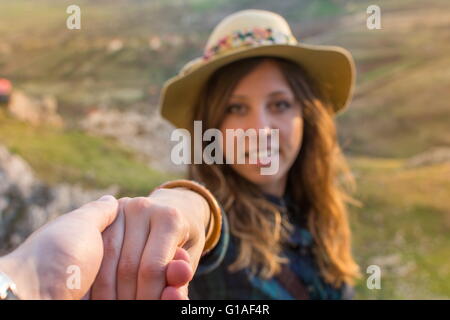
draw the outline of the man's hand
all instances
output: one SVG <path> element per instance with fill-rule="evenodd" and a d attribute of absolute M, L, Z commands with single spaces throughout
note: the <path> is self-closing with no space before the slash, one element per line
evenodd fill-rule
<path fill-rule="evenodd" d="M 85 295 L 93 283 L 100 268 L 103 256 L 103 242 L 101 233 L 115 220 L 118 208 L 118 201 L 112 196 L 104 196 L 98 200 L 89 203 L 48 223 L 35 232 L 18 248 L 6 256 L 0 258 L 0 270 L 6 273 L 16 284 L 20 299 L 80 299 Z M 79 279 L 73 279 L 79 275 Z"/>
<path fill-rule="evenodd" d="M 91 299 L 183 299 L 187 298 L 187 287 L 198 265 L 205 243 L 205 231 L 210 213 L 208 204 L 204 198 L 195 192 L 182 188 L 156 190 L 148 197 L 132 198 L 123 198 L 119 200 L 120 204 L 119 213 L 116 220 L 103 234 L 105 254 L 99 274 L 92 288 Z"/>

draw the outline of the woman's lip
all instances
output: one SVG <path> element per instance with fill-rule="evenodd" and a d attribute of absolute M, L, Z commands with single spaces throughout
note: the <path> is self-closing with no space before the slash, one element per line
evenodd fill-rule
<path fill-rule="evenodd" d="M 272 161 L 271 157 L 268 157 L 264 159 L 257 159 L 257 161 L 256 166 L 259 167 L 270 167 L 272 163 Z"/>
<path fill-rule="evenodd" d="M 255 157 L 259 158 L 259 157 L 263 156 L 262 157 L 268 156 L 266 157 L 271 157 L 273 153 L 274 154 L 278 152 L 279 154 L 280 152 L 280 150 L 278 149 L 274 150 L 269 150 L 266 152 L 262 152 L 260 153 L 256 151 L 253 151 Z M 248 151 L 244 153 L 244 156 L 248 158 L 250 155 L 250 154 L 252 151 Z"/>
<path fill-rule="evenodd" d="M 271 164 L 276 152 L 277 153 L 279 158 L 281 153 L 279 149 L 276 150 L 274 150 L 275 153 L 271 153 L 270 151 L 266 153 L 260 153 L 262 154 L 256 153 L 255 155 L 256 163 L 251 163 L 248 161 L 250 157 L 250 153 L 248 152 L 245 153 L 245 156 L 247 164 L 254 165 L 258 167 L 269 167 Z"/>

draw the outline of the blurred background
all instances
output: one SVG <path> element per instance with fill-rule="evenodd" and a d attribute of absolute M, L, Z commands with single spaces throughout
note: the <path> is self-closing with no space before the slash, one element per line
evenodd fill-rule
<path fill-rule="evenodd" d="M 446 0 L 400 0 L 396 1 L 334 0 L 98 0 L 94 1 L 32 0 L 0 0 L 0 255 L 19 245 L 32 230 L 58 215 L 107 193 L 119 196 L 142 196 L 162 181 L 183 175 L 183 171 L 171 165 L 169 137 L 172 128 L 159 117 L 156 109 L 160 90 L 164 81 L 173 76 L 185 62 L 200 55 L 212 28 L 225 16 L 240 9 L 255 8 L 275 11 L 287 19 L 298 39 L 307 43 L 344 46 L 353 53 L 357 67 L 357 85 L 354 99 L 348 110 L 337 117 L 339 138 L 356 178 L 358 186 L 355 197 L 363 203 L 362 207 L 351 207 L 351 222 L 354 253 L 364 276 L 358 283 L 356 299 L 450 299 L 450 2 Z M 369 290 L 366 285 L 366 268 L 372 264 L 381 266 L 381 290 Z M 81 8 L 81 30 L 68 30 L 66 8 L 74 3 Z M 366 8 L 373 3 L 381 8 L 381 30 L 368 30 Z"/>

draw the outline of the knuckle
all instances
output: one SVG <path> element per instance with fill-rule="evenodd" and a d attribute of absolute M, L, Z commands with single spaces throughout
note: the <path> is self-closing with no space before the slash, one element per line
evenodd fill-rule
<path fill-rule="evenodd" d="M 119 257 L 120 255 L 121 248 L 119 244 L 117 242 L 115 238 L 109 236 L 105 236 L 103 240 L 104 252 L 104 258 L 112 258 Z"/>
<path fill-rule="evenodd" d="M 87 209 L 85 210 L 99 211 L 103 210 L 105 207 L 105 202 L 99 201 L 93 201 L 84 205 L 77 210 Z"/>
<path fill-rule="evenodd" d="M 108 291 L 113 289 L 113 281 L 112 281 L 105 275 L 101 273 L 99 273 L 95 281 L 94 286 L 97 292 L 103 292 Z"/>
<path fill-rule="evenodd" d="M 180 231 L 183 230 L 184 226 L 184 221 L 183 217 L 181 213 L 178 209 L 171 207 L 167 207 L 163 210 L 160 210 L 159 215 L 159 219 L 162 220 L 168 229 L 176 231 Z"/>
<path fill-rule="evenodd" d="M 139 271 L 139 277 L 143 280 L 152 280 L 159 277 L 164 277 L 165 275 L 165 267 L 163 264 L 155 262 L 151 262 L 153 263 L 142 264 Z"/>
<path fill-rule="evenodd" d="M 127 205 L 127 212 L 140 213 L 148 209 L 152 206 L 152 203 L 150 199 L 146 197 L 138 197 L 131 200 L 130 201 Z"/>
<path fill-rule="evenodd" d="M 138 271 L 138 266 L 135 262 L 130 260 L 130 259 L 125 258 L 120 261 L 119 264 L 118 268 L 117 273 L 119 277 L 125 280 L 132 280 L 136 279 Z"/>

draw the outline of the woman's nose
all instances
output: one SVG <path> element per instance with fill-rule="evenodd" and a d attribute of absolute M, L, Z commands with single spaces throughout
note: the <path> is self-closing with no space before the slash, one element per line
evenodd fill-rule
<path fill-rule="evenodd" d="M 249 120 L 248 127 L 254 129 L 258 132 L 261 130 L 266 131 L 268 135 L 272 126 L 270 116 L 267 111 L 266 111 L 264 106 L 260 106 L 262 107 L 253 108 L 254 112 L 251 113 L 251 116 Z"/>
<path fill-rule="evenodd" d="M 255 148 L 259 149 L 260 148 L 270 148 L 271 144 L 276 145 L 276 141 L 272 141 L 273 125 L 271 117 L 264 106 L 260 108 L 253 109 L 254 112 L 252 112 L 249 121 L 247 129 L 254 129 L 257 136 L 257 145 L 253 146 L 249 146 L 250 149 Z"/>

